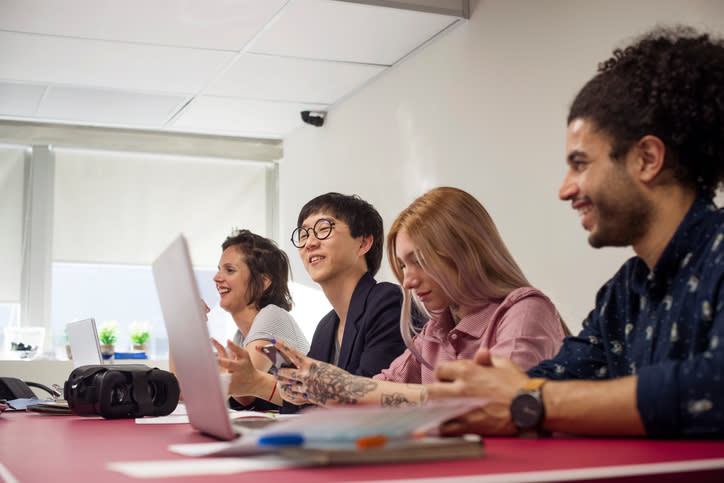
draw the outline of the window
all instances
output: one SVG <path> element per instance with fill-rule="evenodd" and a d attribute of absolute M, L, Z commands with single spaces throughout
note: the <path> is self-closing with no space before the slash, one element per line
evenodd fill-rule
<path fill-rule="evenodd" d="M 149 351 L 161 358 L 167 354 L 166 335 L 150 268 L 152 262 L 179 232 L 188 238 L 202 296 L 207 302 L 219 300 L 212 281 L 221 250 L 221 243 L 234 228 L 246 228 L 265 236 L 272 236 L 275 193 L 270 193 L 270 186 L 275 186 L 276 168 L 272 163 L 210 158 L 90 150 L 45 148 L 45 163 L 35 163 L 35 148 L 0 146 L 0 221 L 5 229 L 0 245 L 5 254 L 0 271 L 0 329 L 17 325 L 45 327 L 45 353 L 65 354 L 65 323 L 93 316 L 99 325 L 106 320 L 117 320 L 120 326 L 119 349 L 129 349 L 128 326 L 132 321 L 149 321 L 153 327 Z M 212 313 L 210 330 L 223 339 L 231 333 L 227 313 Z M 50 180 L 45 189 L 38 189 L 37 180 L 44 176 Z M 45 295 L 33 287 L 48 287 Z"/>

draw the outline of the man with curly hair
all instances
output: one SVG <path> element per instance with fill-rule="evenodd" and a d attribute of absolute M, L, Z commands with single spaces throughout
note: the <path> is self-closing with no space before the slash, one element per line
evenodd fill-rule
<path fill-rule="evenodd" d="M 714 194 L 724 180 L 724 42 L 683 27 L 654 30 L 600 65 L 597 75 L 580 90 L 569 111 L 566 147 L 568 169 L 558 195 L 580 213 L 592 247 L 631 246 L 636 254 L 599 290 L 594 308 L 584 322 L 581 334 L 566 339 L 559 354 L 524 373 L 509 361 L 479 350 L 474 361 L 452 361 L 437 368 L 439 383 L 430 389 L 430 397 L 477 396 L 489 399 L 485 406 L 445 425 L 446 433 L 513 434 L 517 432 L 559 432 L 595 435 L 643 435 L 656 438 L 724 437 L 724 211 L 713 205 Z"/>

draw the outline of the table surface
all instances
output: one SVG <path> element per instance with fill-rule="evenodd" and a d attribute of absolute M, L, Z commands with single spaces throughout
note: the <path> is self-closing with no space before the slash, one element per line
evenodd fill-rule
<path fill-rule="evenodd" d="M 282 469 L 244 473 L 243 479 L 263 478 L 264 483 L 285 482 L 360 482 L 382 480 L 416 479 L 430 481 L 437 479 L 453 479 L 457 482 L 488 481 L 518 481 L 611 480 L 625 476 L 627 481 L 690 481 L 694 471 L 696 481 L 724 481 L 724 441 L 655 441 L 639 439 L 605 439 L 555 437 L 538 439 L 508 438 L 485 438 L 485 456 L 481 458 L 392 464 Z M 134 478 L 107 469 L 107 463 L 117 461 L 183 460 L 188 458 L 168 451 L 169 444 L 209 442 L 213 440 L 193 430 L 188 424 L 138 425 L 132 420 L 106 420 L 99 417 L 59 416 L 20 412 L 0 413 L 0 481 L 4 478 L 8 483 L 81 481 L 126 482 Z M 240 474 L 210 475 L 140 480 L 155 481 L 239 481 Z"/>

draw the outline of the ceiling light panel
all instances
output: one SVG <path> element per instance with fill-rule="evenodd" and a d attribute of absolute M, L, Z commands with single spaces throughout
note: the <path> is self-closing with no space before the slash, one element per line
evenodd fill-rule
<path fill-rule="evenodd" d="M 37 113 L 38 117 L 44 119 L 60 119 L 88 124 L 98 124 L 112 126 L 135 126 L 159 129 L 188 99 L 181 96 L 167 96 L 143 94 L 124 91 L 117 91 L 68 87 L 51 87 L 43 100 Z"/>
<path fill-rule="evenodd" d="M 0 20 L 0 30 L 82 38 L 112 40 L 130 42 L 238 51 L 286 4 L 288 0 L 208 0 L 200 1 L 178 0 L 78 0 L 59 2 L 55 0 L 2 0 Z"/>
<path fill-rule="evenodd" d="M 212 95 L 312 103 L 332 104 L 351 91 L 356 89 L 383 71 L 384 67 L 375 65 L 300 59 L 250 54 L 246 54 L 241 56 L 223 76 L 210 86 L 207 92 Z"/>
<path fill-rule="evenodd" d="M 36 110 L 45 91 L 45 86 L 33 85 L 28 85 L 0 82 L 0 116 L 19 116 L 23 117 L 35 115 Z"/>
<path fill-rule="evenodd" d="M 283 12 L 247 49 L 251 52 L 305 58 L 391 65 L 456 21 L 458 17 L 399 9 L 324 0 L 294 0 Z"/>
<path fill-rule="evenodd" d="M 303 125 L 299 113 L 304 110 L 325 110 L 327 106 L 323 105 L 259 101 L 207 96 L 195 98 L 173 122 L 173 129 L 185 130 L 232 135 L 247 136 L 252 135 L 264 138 L 282 138 L 295 129 Z"/>
<path fill-rule="evenodd" d="M 198 92 L 214 77 L 231 62 L 235 54 L 228 52 L 125 43 L 43 36 L 0 31 L 0 79 L 12 81 L 46 82 L 50 83 L 163 92 L 188 93 Z"/>

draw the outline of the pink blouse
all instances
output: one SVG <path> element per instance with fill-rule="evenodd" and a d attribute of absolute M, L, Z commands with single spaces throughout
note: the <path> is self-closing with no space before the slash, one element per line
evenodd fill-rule
<path fill-rule="evenodd" d="M 560 349 L 564 335 L 560 320 L 553 304 L 543 293 L 533 287 L 524 287 L 512 291 L 501 303 L 492 303 L 464 317 L 455 325 L 448 310 L 428 320 L 421 333 L 426 338 L 436 339 L 431 341 L 418 336 L 412 340 L 416 348 L 431 365 L 436 366 L 442 362 L 460 359 L 472 359 L 476 351 L 483 346 L 489 348 L 493 354 L 511 359 L 524 371 L 544 360 L 553 357 Z M 422 365 L 408 349 L 391 363 L 390 367 L 375 375 L 372 379 L 425 384 L 435 382 L 434 372 Z"/>

